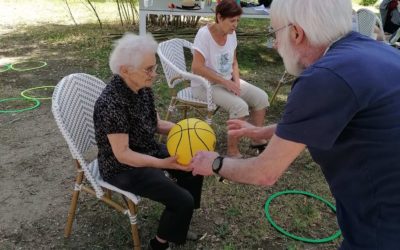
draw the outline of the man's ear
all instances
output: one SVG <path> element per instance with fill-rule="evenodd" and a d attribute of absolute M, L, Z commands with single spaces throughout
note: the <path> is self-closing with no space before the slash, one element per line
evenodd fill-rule
<path fill-rule="evenodd" d="M 302 43 L 305 37 L 304 30 L 299 26 L 295 24 L 294 23 L 291 27 L 291 37 L 295 43 L 295 44 L 299 45 L 298 44 Z"/>

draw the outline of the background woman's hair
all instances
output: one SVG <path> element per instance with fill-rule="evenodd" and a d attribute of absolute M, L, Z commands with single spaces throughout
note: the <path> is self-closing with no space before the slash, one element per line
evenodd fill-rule
<path fill-rule="evenodd" d="M 149 33 L 143 36 L 139 36 L 129 32 L 128 32 L 123 35 L 123 37 L 114 42 L 114 46 L 113 50 L 110 55 L 109 60 L 109 66 L 113 74 L 119 74 L 121 66 L 125 65 L 129 65 L 137 68 L 141 64 L 143 56 L 147 53 L 156 53 L 158 45 L 158 43 L 154 40 L 153 36 Z"/>
<path fill-rule="evenodd" d="M 235 0 L 222 0 L 216 7 L 216 12 L 215 10 L 216 16 L 216 21 L 218 24 L 218 19 L 217 17 L 219 13 L 221 17 L 222 18 L 229 18 L 238 16 L 242 14 L 243 12 L 242 8 L 237 3 Z"/>

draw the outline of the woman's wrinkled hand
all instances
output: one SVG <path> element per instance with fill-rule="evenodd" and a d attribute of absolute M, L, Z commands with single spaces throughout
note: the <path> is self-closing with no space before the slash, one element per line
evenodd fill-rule
<path fill-rule="evenodd" d="M 167 169 L 174 169 L 183 171 L 188 172 L 192 171 L 193 170 L 191 166 L 189 165 L 182 165 L 177 162 L 177 157 L 175 156 L 171 157 L 170 157 L 163 159 L 162 158 L 164 168 Z"/>

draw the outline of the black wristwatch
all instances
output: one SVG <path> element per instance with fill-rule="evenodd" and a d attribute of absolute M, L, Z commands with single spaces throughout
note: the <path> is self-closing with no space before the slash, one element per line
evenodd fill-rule
<path fill-rule="evenodd" d="M 213 161 L 212 165 L 212 169 L 214 173 L 218 174 L 221 169 L 223 165 L 223 163 L 224 157 L 220 156 L 219 156 Z"/>

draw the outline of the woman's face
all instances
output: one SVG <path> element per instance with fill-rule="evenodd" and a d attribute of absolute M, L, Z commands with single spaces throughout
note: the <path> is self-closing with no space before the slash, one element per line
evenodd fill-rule
<path fill-rule="evenodd" d="M 126 69 L 126 73 L 123 73 L 122 76 L 125 81 L 133 90 L 137 91 L 143 88 L 147 87 L 151 87 L 156 76 L 157 75 L 156 71 L 157 67 L 155 54 L 151 52 L 152 53 L 145 53 L 142 59 L 141 63 L 138 67 L 128 66 Z"/>
<path fill-rule="evenodd" d="M 220 16 L 218 16 L 218 24 L 221 30 L 226 34 L 232 34 L 236 29 L 240 20 L 240 16 L 231 17 L 223 18 Z"/>

